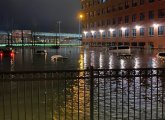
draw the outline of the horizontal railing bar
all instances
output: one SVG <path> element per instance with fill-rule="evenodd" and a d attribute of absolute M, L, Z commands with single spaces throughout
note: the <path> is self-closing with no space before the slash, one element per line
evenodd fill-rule
<path fill-rule="evenodd" d="M 86 68 L 88 69 L 80 70 L 45 70 L 31 71 L 0 71 L 0 74 L 10 74 L 8 73 L 13 74 L 24 73 L 28 74 L 33 73 L 55 73 L 59 72 L 57 73 L 68 72 L 85 72 L 86 70 L 86 72 L 90 70 L 90 68 Z M 142 71 L 157 70 L 155 71 L 161 70 L 165 71 L 165 68 L 145 68 L 133 69 L 129 68 L 131 69 L 93 69 L 93 71 Z"/>

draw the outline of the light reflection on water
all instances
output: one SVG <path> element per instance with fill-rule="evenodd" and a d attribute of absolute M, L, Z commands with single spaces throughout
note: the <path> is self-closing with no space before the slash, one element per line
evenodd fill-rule
<path fill-rule="evenodd" d="M 104 48 L 99 49 L 97 48 L 86 48 L 86 49 L 79 47 L 68 48 L 64 47 L 58 50 L 48 49 L 48 55 L 39 55 L 33 54 L 33 50 L 25 48 L 24 50 L 20 49 L 16 50 L 19 52 L 12 57 L 6 56 L 2 56 L 0 60 L 0 70 L 8 70 L 12 71 L 17 70 L 45 70 L 68 69 L 85 69 L 91 65 L 97 68 L 118 68 L 122 69 L 129 68 L 139 68 L 152 67 L 150 68 L 164 67 L 165 63 L 159 60 L 155 57 L 158 51 L 156 50 L 152 51 L 144 50 L 132 50 L 133 57 L 129 59 L 118 59 L 117 54 L 109 51 Z M 116 109 L 116 105 L 118 105 L 118 109 L 121 113 L 122 94 L 124 94 L 124 109 L 125 117 L 127 120 L 128 106 L 128 92 L 130 96 L 130 108 L 133 109 L 134 101 L 132 100 L 135 94 L 136 100 L 136 106 L 135 104 L 137 115 L 139 108 L 138 104 L 141 99 L 142 114 L 142 118 L 144 118 L 144 114 L 145 112 L 144 107 L 146 103 L 149 110 L 150 109 L 151 101 L 151 89 L 153 94 L 153 111 L 156 111 L 156 105 L 158 96 L 155 96 L 157 92 L 161 93 L 163 90 L 163 84 L 160 80 L 157 87 L 156 85 L 157 83 L 156 78 L 149 79 L 143 78 L 140 85 L 140 78 L 136 78 L 135 86 L 132 80 L 128 85 L 128 79 L 123 79 L 123 88 L 124 92 L 122 93 L 122 83 L 121 79 L 118 80 L 113 78 L 112 80 L 107 79 L 100 79 L 98 84 L 97 80 L 95 80 L 94 95 L 95 95 L 94 102 L 94 114 L 98 115 L 97 111 L 98 107 L 97 105 L 99 104 L 100 110 L 100 117 L 103 118 L 104 112 L 104 106 L 109 113 L 106 113 L 107 117 L 110 117 L 110 106 L 113 110 L 112 113 L 112 118 L 115 118 L 116 113 L 114 112 Z M 65 96 L 65 89 L 64 85 L 65 81 L 57 81 L 53 83 L 54 90 L 52 91 L 51 87 L 51 82 L 47 82 L 47 86 L 45 90 L 45 83 L 41 82 L 38 89 L 38 83 L 36 82 L 33 83 L 33 97 L 34 101 L 33 105 L 34 109 L 34 118 L 37 118 L 38 106 L 37 100 L 40 99 L 41 119 L 44 119 L 45 115 L 44 116 L 45 92 L 46 94 L 48 104 L 47 109 L 47 120 L 51 119 L 52 106 L 51 105 L 52 93 L 54 97 L 54 107 L 53 116 L 54 120 L 60 119 L 64 119 L 65 114 L 64 109 L 66 105 L 67 119 L 71 119 L 73 113 L 74 115 L 73 119 L 76 120 L 78 116 L 78 105 L 79 103 L 80 116 L 83 120 L 84 114 L 84 110 L 86 110 L 86 119 L 89 119 L 89 105 L 90 107 L 89 98 L 89 81 L 85 81 L 80 79 L 79 82 L 76 80 L 67 80 L 66 87 L 66 99 Z M 27 110 L 30 117 L 30 95 L 31 83 L 27 81 L 26 86 L 27 94 L 26 98 L 27 104 Z M 51 56 L 55 54 L 60 54 L 69 58 L 64 61 L 51 61 Z M 23 95 L 24 97 L 24 90 L 23 83 L 19 82 L 20 100 L 20 107 L 23 106 L 24 102 Z M 12 90 L 12 94 L 13 96 L 17 94 L 17 90 L 16 89 L 17 83 L 13 83 Z M 10 92 L 10 88 L 5 92 L 6 99 L 9 98 Z M 113 100 L 111 106 L 110 105 L 110 93 Z M 141 88 L 141 97 L 143 98 L 139 98 L 140 86 Z M 103 102 L 104 98 L 104 94 L 105 92 L 106 103 Z M 9 116 L 10 112 L 9 108 L 6 110 Z M 0 117 L 3 118 L 1 108 L 0 113 Z M 20 118 L 24 115 L 24 111 L 22 111 L 20 117 Z M 16 96 L 13 100 L 13 103 L 17 101 Z M 38 90 L 40 90 L 40 96 L 38 99 Z M 11 101 L 6 101 L 6 107 Z M 159 102 L 158 106 L 159 108 L 163 105 Z M 153 89 L 150 88 L 153 83 Z M 136 93 L 134 90 L 134 85 L 136 89 Z M 98 95 L 100 101 L 98 104 Z M 17 108 L 15 103 L 13 107 Z M 80 76 L 84 76 L 80 72 Z M 118 101 L 116 101 L 116 97 L 118 97 Z M 16 114 L 15 115 L 15 120 L 17 119 Z M 148 114 L 148 118 L 150 118 L 150 114 Z M 98 86 L 99 88 L 99 96 L 98 93 Z M 57 111 L 59 106 L 60 110 Z M 160 109 L 157 110 L 161 113 Z M 111 88 L 112 92 L 109 92 Z M 23 107 L 19 108 L 23 110 Z M 150 83 L 152 79 L 152 84 Z M 78 100 L 78 95 L 80 99 Z M 67 100 L 65 104 L 65 99 Z M 133 113 L 130 111 L 131 115 Z M 8 86 L 6 89 L 10 87 Z M 159 96 L 160 98 L 163 96 Z M 0 105 L 2 106 L 2 102 Z M 7 117 L 10 118 L 10 116 Z"/>
<path fill-rule="evenodd" d="M 58 50 L 50 49 L 47 49 L 48 53 L 49 54 L 43 55 L 38 55 L 33 53 L 38 49 L 34 50 L 29 48 L 21 49 L 16 49 L 16 54 L 13 56 L 0 56 L 0 70 L 3 71 L 28 70 L 42 70 L 73 69 L 84 69 L 90 66 L 94 66 L 96 68 L 111 68 L 109 69 L 117 68 L 121 69 L 128 68 L 150 68 L 165 67 L 165 63 L 162 61 L 157 59 L 156 55 L 160 50 L 133 50 L 131 51 L 132 57 L 128 59 L 120 58 L 117 57 L 118 53 L 114 53 L 110 51 L 105 48 L 93 48 L 73 47 L 62 47 Z M 59 61 L 55 62 L 56 61 L 51 61 L 51 56 L 55 54 L 59 54 L 65 57 L 69 58 L 63 61 Z"/>

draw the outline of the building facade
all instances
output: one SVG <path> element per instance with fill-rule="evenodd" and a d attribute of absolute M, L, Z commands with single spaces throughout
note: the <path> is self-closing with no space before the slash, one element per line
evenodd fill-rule
<path fill-rule="evenodd" d="M 81 0 L 83 18 L 82 21 L 83 43 L 84 45 L 97 46 L 116 46 L 125 45 L 133 47 L 152 48 L 165 48 L 165 0 Z"/>

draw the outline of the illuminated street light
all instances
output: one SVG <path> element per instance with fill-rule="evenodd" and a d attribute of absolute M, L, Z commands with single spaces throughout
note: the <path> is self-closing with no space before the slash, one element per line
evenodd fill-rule
<path fill-rule="evenodd" d="M 121 27 L 121 30 L 124 31 L 127 29 L 125 27 Z"/>
<path fill-rule="evenodd" d="M 85 31 L 83 32 L 85 35 L 86 37 L 86 34 L 89 32 Z"/>
<path fill-rule="evenodd" d="M 160 25 L 156 23 L 155 24 L 154 22 L 153 27 L 158 27 Z"/>
<path fill-rule="evenodd" d="M 109 31 L 112 32 L 115 30 L 111 28 L 110 27 Z"/>
<path fill-rule="evenodd" d="M 105 31 L 101 29 L 99 31 L 101 34 Z"/>
<path fill-rule="evenodd" d="M 86 31 L 83 32 L 85 36 L 85 39 L 88 32 Z"/>
<path fill-rule="evenodd" d="M 80 39 L 81 27 L 81 21 L 83 17 L 83 15 L 81 14 L 79 14 L 79 19 L 78 17 L 79 21 L 79 39 Z"/>
<path fill-rule="evenodd" d="M 135 27 L 136 29 L 140 29 L 141 26 L 137 25 Z"/>
<path fill-rule="evenodd" d="M 79 16 L 79 19 L 82 19 L 83 17 L 83 15 L 81 13 Z"/>
<path fill-rule="evenodd" d="M 95 32 L 95 31 L 92 30 L 91 32 L 93 37 Z"/>

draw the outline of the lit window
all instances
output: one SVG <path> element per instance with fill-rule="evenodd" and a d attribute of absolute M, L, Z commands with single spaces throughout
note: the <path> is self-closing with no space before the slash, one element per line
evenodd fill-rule
<path fill-rule="evenodd" d="M 100 32 L 97 32 L 97 38 L 100 38 L 101 34 L 100 36 Z"/>
<path fill-rule="evenodd" d="M 115 29 L 112 33 L 112 36 L 115 37 L 116 37 L 116 33 Z"/>
<path fill-rule="evenodd" d="M 129 37 L 129 29 L 126 29 L 125 32 L 125 37 Z"/>
<path fill-rule="evenodd" d="M 144 36 L 144 28 L 140 28 L 140 36 Z"/>
<path fill-rule="evenodd" d="M 158 35 L 164 35 L 164 26 L 159 26 L 158 29 Z"/>
<path fill-rule="evenodd" d="M 110 38 L 111 34 L 109 30 L 107 33 L 108 34 L 108 38 Z"/>
<path fill-rule="evenodd" d="M 154 36 L 154 27 L 149 27 L 149 36 Z"/>
<path fill-rule="evenodd" d="M 119 30 L 119 37 L 122 37 L 122 30 Z"/>
<path fill-rule="evenodd" d="M 132 29 L 132 36 L 135 37 L 136 37 L 136 29 Z"/>
<path fill-rule="evenodd" d="M 105 30 L 102 34 L 102 37 L 105 38 L 106 38 L 106 34 Z"/>

